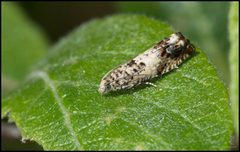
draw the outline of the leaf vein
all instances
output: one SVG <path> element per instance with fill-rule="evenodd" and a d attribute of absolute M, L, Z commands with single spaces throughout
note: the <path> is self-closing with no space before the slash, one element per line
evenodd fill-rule
<path fill-rule="evenodd" d="M 70 121 L 70 115 L 68 111 L 63 104 L 62 101 L 57 92 L 56 87 L 54 83 L 49 77 L 47 73 L 43 71 L 37 71 L 33 73 L 32 72 L 32 76 L 41 77 L 45 82 L 51 89 L 56 100 L 56 101 L 58 104 L 64 116 L 64 121 L 66 125 L 66 126 L 70 131 L 72 135 L 74 138 L 75 143 L 79 150 L 83 148 L 78 139 L 77 136 L 76 132 L 74 130 L 72 125 Z"/>

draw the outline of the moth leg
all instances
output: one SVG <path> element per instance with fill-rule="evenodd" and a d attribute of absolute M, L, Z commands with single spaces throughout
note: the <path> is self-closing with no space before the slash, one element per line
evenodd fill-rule
<path fill-rule="evenodd" d="M 150 82 L 142 82 L 139 84 L 146 84 L 151 85 L 155 87 L 156 87 L 158 86 Z"/>

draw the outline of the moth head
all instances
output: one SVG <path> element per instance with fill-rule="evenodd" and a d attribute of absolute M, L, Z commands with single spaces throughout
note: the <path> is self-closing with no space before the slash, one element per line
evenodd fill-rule
<path fill-rule="evenodd" d="M 111 90 L 112 88 L 110 84 L 110 82 L 105 79 L 102 79 L 99 90 L 98 91 L 102 94 L 103 94 Z"/>
<path fill-rule="evenodd" d="M 178 56 L 183 55 L 187 57 L 188 57 L 193 53 L 195 52 L 195 47 L 190 42 L 188 39 L 180 39 L 180 40 L 175 43 L 176 44 L 171 44 L 167 46 L 166 50 L 170 55 L 171 53 L 170 57 L 173 58 L 180 57 Z"/>

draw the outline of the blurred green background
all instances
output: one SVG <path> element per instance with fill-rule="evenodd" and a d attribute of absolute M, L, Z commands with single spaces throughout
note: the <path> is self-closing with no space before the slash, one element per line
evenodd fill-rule
<path fill-rule="evenodd" d="M 89 2 L 18 2 L 14 3 L 14 7 L 13 10 L 19 10 L 14 14 L 19 15 L 18 12 L 20 12 L 25 15 L 26 20 L 30 20 L 34 27 L 37 27 L 37 31 L 41 33 L 43 44 L 39 51 L 34 49 L 36 57 L 28 57 L 37 59 L 26 64 L 33 65 L 43 57 L 46 52 L 48 47 L 50 47 L 77 27 L 82 24 L 96 18 L 100 18 L 119 13 L 140 14 L 168 23 L 176 32 L 180 31 L 189 39 L 206 53 L 209 58 L 211 63 L 218 69 L 220 78 L 224 83 L 227 88 L 229 88 L 230 76 L 228 56 L 230 44 L 228 37 L 228 17 L 230 5 L 230 2 L 141 2 Z M 18 86 L 18 84 L 23 80 L 25 75 L 27 75 L 27 69 L 21 73 L 21 76 L 17 77 L 13 76 L 14 71 L 8 69 L 16 69 L 16 65 L 6 64 L 2 57 L 2 90 L 2 95 Z M 3 129 L 8 127 L 5 126 L 6 119 L 2 121 L 2 150 L 42 150 L 41 146 L 34 142 L 27 141 L 27 144 L 21 144 L 20 137 L 12 138 L 7 135 L 3 136 Z M 3 18 L 8 12 L 3 9 L 4 5 L 2 5 L 2 22 L 8 22 Z M 6 35 L 2 35 L 2 39 L 11 40 L 6 38 L 7 32 Z M 6 52 L 2 51 L 2 56 L 3 56 L 7 54 Z M 5 29 L 2 25 L 2 30 L 6 30 Z M 28 47 L 22 50 L 30 49 Z M 7 79 L 10 75 L 11 79 Z M 234 144 L 235 140 L 233 138 L 233 144 Z M 2 43 L 6 43 L 3 40 Z M 30 41 L 28 44 L 32 44 Z"/>

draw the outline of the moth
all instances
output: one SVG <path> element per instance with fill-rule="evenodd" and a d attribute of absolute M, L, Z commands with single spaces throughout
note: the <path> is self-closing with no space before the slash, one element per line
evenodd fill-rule
<path fill-rule="evenodd" d="M 172 34 L 158 43 L 141 54 L 130 60 L 114 68 L 107 73 L 102 79 L 100 84 L 99 93 L 103 94 L 111 90 L 125 89 L 129 89 L 140 84 L 148 84 L 156 87 L 156 85 L 150 82 L 143 82 L 155 77 L 161 76 L 162 74 L 166 73 L 175 68 L 178 68 L 179 63 L 180 64 L 195 52 L 195 47 L 191 44 L 189 40 L 184 37 L 181 32 L 177 32 Z"/>

